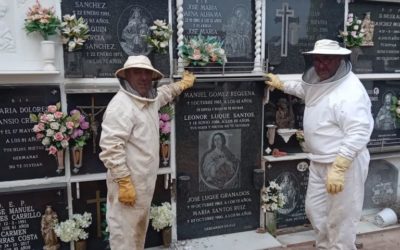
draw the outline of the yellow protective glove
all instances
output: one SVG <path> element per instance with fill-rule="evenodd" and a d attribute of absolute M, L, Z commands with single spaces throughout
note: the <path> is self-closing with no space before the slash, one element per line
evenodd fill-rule
<path fill-rule="evenodd" d="M 340 192 L 343 191 L 344 187 L 345 173 L 347 169 L 351 166 L 352 162 L 352 161 L 348 159 L 341 156 L 337 156 L 331 167 L 329 168 L 327 176 L 326 184 L 327 192 L 331 194 L 335 194 Z"/>
<path fill-rule="evenodd" d="M 182 79 L 178 82 L 179 84 L 180 89 L 183 91 L 193 86 L 194 82 L 196 78 L 194 74 L 188 71 L 184 71 L 183 76 L 182 74 Z"/>
<path fill-rule="evenodd" d="M 118 198 L 120 202 L 124 204 L 129 206 L 133 206 L 135 204 L 136 196 L 136 192 L 133 184 L 131 180 L 131 176 L 127 176 L 116 180 L 119 186 L 119 194 Z"/>
<path fill-rule="evenodd" d="M 265 82 L 268 85 L 273 88 L 280 89 L 278 90 L 282 90 L 284 89 L 284 85 L 282 81 L 280 81 L 279 77 L 271 73 L 267 73 L 269 74 L 266 74 L 266 78 L 267 78 Z"/>

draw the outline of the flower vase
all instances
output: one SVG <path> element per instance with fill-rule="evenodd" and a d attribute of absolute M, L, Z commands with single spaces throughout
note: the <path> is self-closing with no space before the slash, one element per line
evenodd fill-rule
<path fill-rule="evenodd" d="M 171 227 L 167 227 L 163 229 L 162 230 L 162 236 L 163 246 L 166 248 L 170 247 L 172 239 L 172 231 Z"/>
<path fill-rule="evenodd" d="M 44 63 L 43 70 L 46 71 L 56 71 L 56 68 L 54 64 L 55 62 L 55 42 L 53 41 L 48 41 L 46 40 L 41 42 L 41 51 L 42 59 Z"/>
<path fill-rule="evenodd" d="M 265 215 L 265 227 L 268 232 L 269 233 L 273 236 L 275 237 L 276 235 L 277 225 L 276 216 L 276 212 L 266 211 L 264 215 Z"/>
<path fill-rule="evenodd" d="M 65 152 L 63 148 L 62 150 L 58 150 L 55 156 L 56 157 L 57 165 L 57 173 L 61 173 L 65 168 L 64 161 L 64 152 Z"/>
<path fill-rule="evenodd" d="M 86 240 L 79 240 L 74 242 L 75 248 L 75 250 L 85 250 L 87 249 L 87 245 Z"/>
<path fill-rule="evenodd" d="M 161 154 L 163 162 L 163 165 L 166 166 L 168 165 L 170 154 L 170 150 L 169 143 L 164 143 L 166 142 L 162 143 L 161 144 Z"/>
<path fill-rule="evenodd" d="M 78 173 L 79 171 L 79 169 L 82 165 L 83 152 L 83 148 L 81 147 L 74 146 L 71 150 L 72 158 L 72 162 L 74 169 L 73 168 L 74 173 Z"/>
<path fill-rule="evenodd" d="M 350 55 L 350 60 L 352 64 L 352 65 L 354 69 L 358 61 L 358 57 L 363 54 L 361 48 L 359 47 L 353 47 L 349 49 L 353 52 Z"/>

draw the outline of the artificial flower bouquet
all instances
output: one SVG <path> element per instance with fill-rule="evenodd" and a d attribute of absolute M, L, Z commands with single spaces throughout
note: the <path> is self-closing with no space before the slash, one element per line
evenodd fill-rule
<path fill-rule="evenodd" d="M 73 214 L 71 219 L 58 223 L 55 225 L 54 230 L 57 236 L 58 237 L 59 237 L 61 241 L 65 242 L 69 242 L 87 239 L 89 235 L 88 234 L 85 230 L 87 228 L 91 225 L 92 221 L 92 217 L 91 213 L 85 212 L 83 213 L 85 214 Z"/>
<path fill-rule="evenodd" d="M 159 206 L 155 206 L 155 205 L 151 206 L 150 213 L 150 217 L 151 223 L 153 227 L 156 231 L 159 231 L 165 228 L 171 227 L 172 226 L 173 216 L 171 204 L 169 202 L 164 202 Z"/>
<path fill-rule="evenodd" d="M 346 46 L 346 47 L 350 48 L 354 47 L 358 47 L 362 45 L 365 31 L 361 28 L 362 21 L 356 17 L 353 13 L 349 13 L 347 18 L 346 27 L 347 31 L 340 31 L 340 33 L 339 37 L 342 37 Z"/>
<path fill-rule="evenodd" d="M 71 135 L 71 140 L 70 145 L 73 147 L 77 147 L 82 148 L 86 145 L 86 141 L 90 138 L 91 134 L 90 133 L 90 125 L 88 121 L 86 119 L 87 117 L 82 114 L 79 110 L 75 109 L 71 111 L 70 112 L 71 119 L 74 123 L 74 129 Z"/>
<path fill-rule="evenodd" d="M 166 143 L 168 144 L 170 139 L 171 127 L 171 120 L 174 114 L 173 109 L 170 105 L 171 104 L 168 104 L 159 109 L 159 113 L 160 141 L 162 144 Z"/>
<path fill-rule="evenodd" d="M 261 199 L 261 207 L 264 213 L 267 212 L 274 212 L 281 208 L 285 205 L 286 199 L 286 197 L 282 194 L 280 185 L 273 181 L 270 181 L 268 187 L 264 187 L 262 190 Z"/>
<path fill-rule="evenodd" d="M 155 24 L 150 27 L 150 35 L 146 36 L 146 40 L 147 42 L 152 48 L 156 53 L 166 53 L 168 49 L 168 44 L 173 32 L 171 26 L 166 23 L 165 21 L 156 19 L 153 23 L 153 24 Z"/>
<path fill-rule="evenodd" d="M 30 114 L 30 120 L 37 123 L 33 128 L 33 130 L 36 134 L 36 139 L 40 141 L 44 145 L 45 149 L 49 154 L 56 155 L 58 150 L 63 150 L 69 146 L 69 141 L 74 131 L 75 124 L 72 118 L 66 114 L 60 111 L 61 106 L 59 102 L 55 105 L 49 105 L 46 111 L 37 115 L 33 114 Z"/>
<path fill-rule="evenodd" d="M 44 40 L 48 40 L 48 36 L 57 34 L 57 30 L 60 25 L 60 19 L 56 16 L 55 12 L 54 7 L 46 8 L 42 7 L 39 1 L 37 0 L 35 4 L 31 7 L 29 9 L 26 15 L 24 26 L 28 34 L 34 32 L 38 32 L 42 36 Z"/>
<path fill-rule="evenodd" d="M 223 47 L 223 41 L 220 41 L 217 37 L 211 36 L 204 37 L 204 36 L 200 34 L 196 36 L 189 39 L 185 37 L 182 45 L 179 46 L 178 50 L 178 54 L 183 60 L 185 67 L 190 65 L 195 66 L 205 66 L 210 63 L 217 63 L 222 65 L 227 62 L 225 51 L 222 47 Z"/>
<path fill-rule="evenodd" d="M 71 15 L 68 14 L 63 16 L 63 21 L 60 26 L 60 29 L 62 37 L 62 41 L 68 50 L 70 52 L 81 49 L 86 41 L 89 37 L 89 27 L 86 20 L 81 17 L 77 18 L 75 14 Z"/>

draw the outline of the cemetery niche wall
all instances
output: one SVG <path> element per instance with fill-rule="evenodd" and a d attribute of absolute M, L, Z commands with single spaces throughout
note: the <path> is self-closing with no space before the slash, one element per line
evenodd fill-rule
<path fill-rule="evenodd" d="M 97 77 L 108 78 L 114 78 L 114 72 L 122 66 L 128 56 L 141 54 L 148 55 L 159 70 L 167 76 L 170 74 L 168 53 L 167 55 L 154 54 L 145 40 L 145 36 L 150 34 L 150 27 L 156 19 L 165 20 L 168 24 L 168 1 L 150 1 L 140 0 L 132 2 L 121 0 L 112 0 L 92 1 L 79 0 L 75 1 L 61 1 L 62 15 L 75 13 L 74 14 L 87 20 L 90 30 L 90 37 L 82 50 L 72 52 L 64 51 L 65 78 L 93 78 Z"/>
<path fill-rule="evenodd" d="M 325 38 L 336 40 L 340 30 L 343 29 L 344 11 L 344 1 L 341 2 L 328 0 L 266 0 L 265 15 L 266 19 L 265 32 L 265 54 L 268 59 L 268 70 L 274 73 L 285 74 L 298 73 L 302 73 L 305 68 L 304 60 L 301 52 L 307 51 L 313 48 L 315 41 Z"/>
<path fill-rule="evenodd" d="M 176 132 L 177 196 L 177 224 L 178 240 L 188 239 L 251 230 L 259 226 L 259 191 L 253 187 L 253 169 L 260 168 L 261 152 L 262 99 L 264 86 L 263 82 L 222 82 L 199 82 L 191 89 L 181 95 L 176 105 Z"/>

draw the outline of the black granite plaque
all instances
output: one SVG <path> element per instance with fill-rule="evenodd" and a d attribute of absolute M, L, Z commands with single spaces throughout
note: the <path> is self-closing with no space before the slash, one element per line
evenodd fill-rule
<path fill-rule="evenodd" d="M 264 82 L 202 82 L 196 84 L 194 88 L 182 93 L 176 106 L 176 141 L 177 185 L 177 204 L 178 236 L 179 240 L 251 230 L 259 226 L 259 191 L 254 188 L 253 179 L 253 168 L 260 168 L 261 149 L 262 100 L 264 89 Z"/>
<path fill-rule="evenodd" d="M 47 206 L 51 206 L 58 216 L 59 221 L 67 218 L 67 206 L 66 189 L 61 188 L 59 189 L 37 190 L 33 191 L 17 192 L 0 194 L 0 250 L 13 249 L 29 249 L 36 250 L 43 249 L 44 241 L 41 232 L 41 220 Z M 64 243 L 60 244 L 62 249 L 69 249 L 69 245 Z"/>
<path fill-rule="evenodd" d="M 0 145 L 1 147 L 0 156 L 2 160 L 1 169 L 0 181 L 37 178 L 54 176 L 56 175 L 57 163 L 55 157 L 48 154 L 44 147 L 36 138 L 35 134 L 32 129 L 35 123 L 31 122 L 29 117 L 31 113 L 36 114 L 47 110 L 47 105 L 54 105 L 60 101 L 60 94 L 58 86 L 2 86 L 0 89 Z"/>
<path fill-rule="evenodd" d="M 266 187 L 270 181 L 274 181 L 282 187 L 282 192 L 286 199 L 285 205 L 277 211 L 277 228 L 283 228 L 303 225 L 309 223 L 305 213 L 305 200 L 309 173 L 308 169 L 309 165 L 309 160 L 295 160 L 291 161 L 266 162 Z"/>
<path fill-rule="evenodd" d="M 370 14 L 369 26 L 370 36 L 370 43 L 354 49 L 353 53 L 357 54 L 356 58 L 353 62 L 353 71 L 357 73 L 396 73 L 400 72 L 400 4 L 391 2 L 356 1 L 349 5 L 349 12 L 353 14 L 363 21 L 362 26 L 365 21 L 364 21 L 366 14 Z"/>
<path fill-rule="evenodd" d="M 82 50 L 74 52 L 64 51 L 65 77 L 75 78 L 113 77 L 116 70 L 122 67 L 126 59 L 130 55 L 138 55 L 140 54 L 149 55 L 151 49 L 145 41 L 143 37 L 149 33 L 149 28 L 153 23 L 154 20 L 159 19 L 168 21 L 168 1 L 161 0 L 153 1 L 140 0 L 132 2 L 121 0 L 110 0 L 92 1 L 78 0 L 76 1 L 62 1 L 61 7 L 63 15 L 75 13 L 78 17 L 82 17 L 86 19 L 88 23 L 90 31 L 90 37 Z M 160 64 L 155 63 L 164 74 L 169 75 L 169 59 Z M 160 58 L 156 55 L 153 60 L 158 62 Z"/>
<path fill-rule="evenodd" d="M 372 104 L 372 115 L 374 119 L 374 129 L 370 141 L 367 145 L 371 152 L 392 151 L 397 151 L 400 147 L 400 119 L 396 117 L 396 113 L 397 103 L 394 103 L 393 98 L 400 98 L 400 81 L 371 81 L 363 80 L 363 83 L 367 90 Z"/>
<path fill-rule="evenodd" d="M 344 1 L 320 0 L 266 0 L 265 17 L 266 15 L 266 50 L 265 54 L 268 59 L 269 65 L 269 70 L 275 73 L 301 73 L 305 70 L 305 65 L 302 52 L 311 50 L 317 40 L 325 38 L 336 40 L 340 29 L 343 29 L 344 11 Z"/>
<path fill-rule="evenodd" d="M 116 94 L 112 93 L 106 93 L 102 94 L 68 94 L 67 97 L 69 111 L 76 109 L 86 116 L 88 121 L 90 122 L 90 130 L 91 136 L 84 147 L 83 150 L 82 166 L 75 167 L 72 157 L 72 153 L 70 154 L 71 158 L 71 169 L 73 174 L 81 174 L 105 172 L 106 170 L 98 155 L 101 151 L 99 144 L 101 129 L 101 125 L 104 112 L 110 100 Z"/>
<path fill-rule="evenodd" d="M 399 159 L 393 158 L 394 159 L 380 160 L 373 160 L 370 162 L 368 176 L 365 185 L 365 191 L 363 209 L 380 208 L 386 207 L 396 202 L 397 195 L 398 189 L 398 173 Z"/>
<path fill-rule="evenodd" d="M 254 1 L 248 0 L 227 0 L 223 1 L 215 0 L 183 0 L 183 21 L 184 37 L 191 37 L 200 34 L 204 36 L 213 36 L 217 37 L 224 42 L 224 47 L 227 57 L 228 62 L 226 66 L 226 71 L 243 71 L 246 65 L 239 64 L 239 62 L 254 62 L 254 32 L 255 28 L 254 17 Z M 248 65 L 250 71 L 254 69 Z"/>

